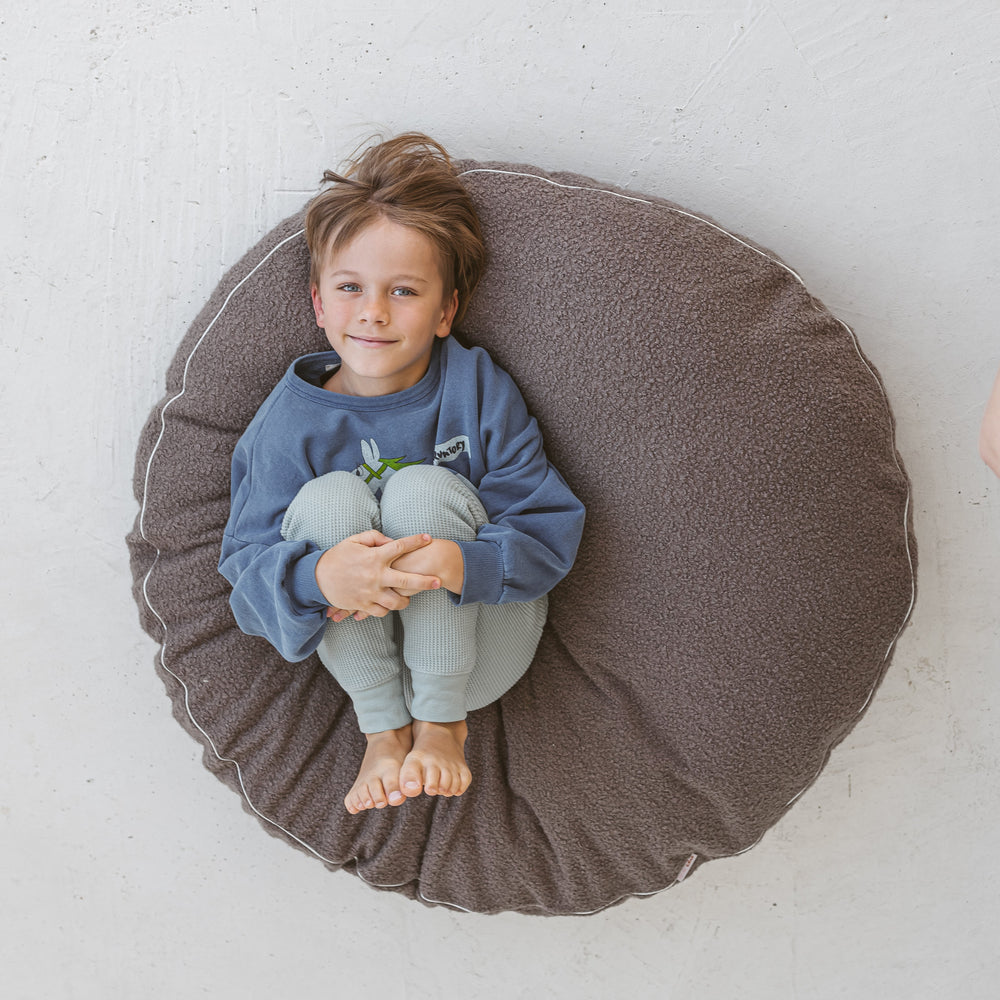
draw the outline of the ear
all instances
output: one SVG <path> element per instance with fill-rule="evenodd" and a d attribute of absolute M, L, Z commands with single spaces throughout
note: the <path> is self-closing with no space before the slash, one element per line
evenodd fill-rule
<path fill-rule="evenodd" d="M 442 338 L 447 337 L 450 333 L 452 324 L 457 311 L 459 302 L 457 289 L 452 292 L 451 298 L 444 300 L 442 311 L 442 318 L 435 336 Z"/>
<path fill-rule="evenodd" d="M 317 325 L 322 328 L 324 327 L 324 314 L 321 296 L 317 285 L 312 285 L 310 289 L 312 302 L 316 319 Z"/>

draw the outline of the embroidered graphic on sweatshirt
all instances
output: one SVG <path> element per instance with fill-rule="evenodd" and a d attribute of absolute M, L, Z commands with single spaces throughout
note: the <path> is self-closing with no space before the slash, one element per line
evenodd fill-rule
<path fill-rule="evenodd" d="M 354 475 L 358 476 L 376 493 L 380 492 L 388 478 L 395 472 L 408 466 L 422 464 L 423 460 L 407 461 L 404 456 L 392 458 L 382 458 L 378 444 L 374 438 L 367 441 L 363 439 L 360 443 L 363 461 L 354 471 Z"/>
<path fill-rule="evenodd" d="M 380 494 L 391 475 L 400 470 L 409 466 L 423 464 L 426 459 L 407 460 L 406 455 L 389 458 L 382 457 L 380 446 L 373 438 L 359 442 L 363 461 L 353 470 L 353 474 L 362 479 L 376 495 Z M 470 461 L 469 456 L 470 442 L 467 435 L 459 435 L 435 446 L 432 464 L 446 466 L 450 469 L 468 478 L 470 474 Z"/>

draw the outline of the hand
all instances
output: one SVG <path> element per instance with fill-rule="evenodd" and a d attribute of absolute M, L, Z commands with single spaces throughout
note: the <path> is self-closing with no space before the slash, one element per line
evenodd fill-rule
<path fill-rule="evenodd" d="M 392 566 L 395 559 L 429 545 L 433 539 L 428 535 L 416 535 L 394 541 L 378 531 L 371 530 L 348 538 L 324 552 L 316 566 L 316 581 L 330 608 L 327 615 L 338 622 L 353 612 L 359 621 L 370 615 L 382 618 L 391 611 L 400 610 L 408 605 L 409 597 L 403 595 L 439 588 L 442 582 L 436 576 L 404 571 Z"/>
<path fill-rule="evenodd" d="M 1000 373 L 998 373 L 983 419 L 980 432 L 979 447 L 981 457 L 996 475 L 1000 477 Z"/>
<path fill-rule="evenodd" d="M 397 558 L 393 564 L 393 568 L 410 574 L 429 574 L 440 580 L 441 586 L 457 595 L 461 594 L 464 583 L 464 560 L 461 548 L 457 543 L 443 539 L 433 539 L 429 544 Z M 409 597 L 418 592 L 403 589 L 400 593 L 404 596 Z"/>

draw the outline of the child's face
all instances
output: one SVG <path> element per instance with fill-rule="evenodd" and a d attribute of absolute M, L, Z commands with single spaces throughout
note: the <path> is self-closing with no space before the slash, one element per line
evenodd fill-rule
<path fill-rule="evenodd" d="M 362 231 L 341 251 L 329 254 L 311 294 L 317 322 L 324 330 L 331 346 L 340 357 L 343 364 L 327 384 L 327 389 L 351 395 L 376 396 L 399 392 L 416 384 L 427 371 L 434 341 L 449 334 L 458 303 L 457 291 L 446 299 L 438 251 L 429 239 L 413 229 L 382 219 Z"/>

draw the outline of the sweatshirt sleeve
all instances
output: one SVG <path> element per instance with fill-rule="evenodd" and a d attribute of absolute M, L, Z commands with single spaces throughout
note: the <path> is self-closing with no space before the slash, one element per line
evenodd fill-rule
<path fill-rule="evenodd" d="M 284 512 L 303 483 L 313 477 L 295 457 L 282 450 L 258 448 L 259 423 L 256 418 L 236 446 L 232 462 L 231 514 L 224 533 L 219 570 L 233 586 L 230 603 L 236 622 L 245 633 L 266 638 L 288 661 L 302 660 L 317 648 L 325 626 L 327 604 L 315 580 L 315 569 L 322 551 L 311 542 L 282 540 L 280 530 Z"/>
<path fill-rule="evenodd" d="M 483 380 L 480 403 L 480 432 L 486 469 L 477 488 L 489 519 L 473 542 L 461 543 L 466 571 L 460 603 L 484 602 L 494 604 L 534 600 L 551 590 L 571 569 L 582 536 L 585 508 L 545 456 L 541 432 L 510 376 L 493 365 L 490 376 Z"/>

